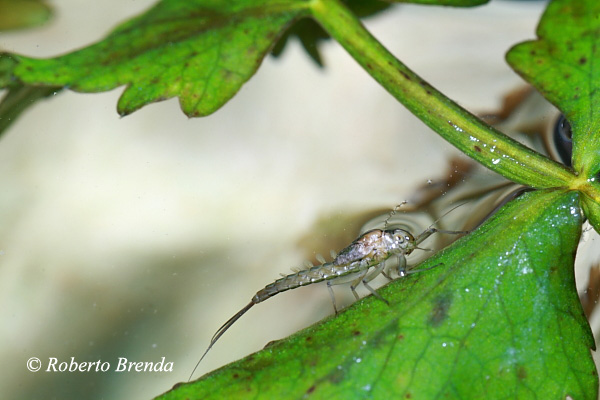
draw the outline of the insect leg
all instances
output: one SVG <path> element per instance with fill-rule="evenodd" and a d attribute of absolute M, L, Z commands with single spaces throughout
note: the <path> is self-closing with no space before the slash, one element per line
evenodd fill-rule
<path fill-rule="evenodd" d="M 351 282 L 351 288 L 357 286 L 365 275 L 367 271 L 358 271 L 348 275 L 335 278 L 327 280 L 327 286 L 333 301 L 334 309 L 337 315 L 337 309 L 335 300 L 333 294 L 332 286 L 335 285 L 345 284 L 346 283 Z M 359 294 L 354 293 L 356 297 Z M 353 288 L 353 292 L 355 292 Z"/>
<path fill-rule="evenodd" d="M 389 273 L 389 269 L 388 271 L 383 270 L 385 271 L 381 271 L 381 274 L 390 281 L 394 280 L 393 279 L 393 277 L 392 279 Z"/>
<path fill-rule="evenodd" d="M 338 313 L 338 309 L 337 311 L 335 296 L 332 287 L 332 281 L 327 281 L 327 288 L 329 292 L 332 302 L 335 314 L 337 315 Z"/>
<path fill-rule="evenodd" d="M 367 274 L 368 270 L 364 270 L 359 276 L 358 278 L 351 283 L 350 288 L 356 299 L 357 300 L 361 299 L 355 289 L 361 282 L 365 276 Z"/>
<path fill-rule="evenodd" d="M 443 265 L 443 263 L 440 263 L 433 266 L 427 268 L 413 269 L 407 269 L 407 263 L 404 254 L 399 254 L 398 257 L 398 274 L 400 277 L 404 277 L 409 275 L 415 273 L 426 271 L 440 265 Z"/>
<path fill-rule="evenodd" d="M 427 268 L 422 268 L 418 269 L 408 270 L 404 272 L 404 276 L 406 276 L 412 274 L 426 271 L 434 268 L 438 266 L 443 265 L 443 263 L 439 263 Z"/>
<path fill-rule="evenodd" d="M 382 273 L 385 266 L 385 262 L 382 262 L 367 276 L 361 279 L 362 284 L 371 292 L 372 296 L 373 295 L 382 301 L 389 305 L 389 302 L 385 299 L 371 287 L 368 283 L 376 277 L 381 273 Z"/>
<path fill-rule="evenodd" d="M 398 264 L 396 268 L 399 277 L 405 277 L 407 273 L 406 269 L 407 263 L 405 255 L 401 253 L 402 254 L 398 254 Z"/>

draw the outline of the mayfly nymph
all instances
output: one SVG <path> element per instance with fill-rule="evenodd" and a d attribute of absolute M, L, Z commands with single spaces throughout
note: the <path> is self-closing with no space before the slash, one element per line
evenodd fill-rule
<path fill-rule="evenodd" d="M 469 231 L 451 231 L 434 228 L 433 224 L 415 238 L 411 233 L 403 229 L 387 229 L 387 219 L 383 229 L 372 229 L 362 234 L 336 255 L 332 253 L 333 261 L 327 263 L 321 255 L 317 257 L 321 264 L 286 275 L 261 289 L 253 296 L 249 304 L 235 314 L 217 330 L 210 342 L 208 347 L 196 365 L 189 379 L 193 376 L 196 369 L 208 352 L 224 333 L 243 315 L 256 304 L 260 303 L 282 292 L 311 284 L 327 281 L 327 287 L 333 302 L 334 310 L 337 314 L 335 299 L 331 286 L 350 282 L 350 288 L 358 301 L 359 297 L 356 288 L 360 283 L 379 299 L 387 303 L 368 283 L 381 274 L 391 280 L 389 272 L 393 270 L 401 277 L 421 270 L 407 270 L 406 256 L 412 253 L 422 242 L 435 233 L 458 234 L 465 234 Z M 386 260 L 396 255 L 397 261 L 395 267 L 389 267 L 385 272 Z M 395 208 L 390 215 L 396 212 Z"/>

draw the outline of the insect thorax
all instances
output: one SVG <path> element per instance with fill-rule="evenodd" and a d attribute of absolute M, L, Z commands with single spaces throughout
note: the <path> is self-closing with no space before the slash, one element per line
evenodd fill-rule
<path fill-rule="evenodd" d="M 392 229 L 388 230 L 374 229 L 363 234 L 339 253 L 333 263 L 336 265 L 343 265 L 360 260 L 374 262 L 383 261 L 393 255 L 402 253 L 409 254 L 414 248 L 414 238 L 409 232 L 401 229 Z"/>

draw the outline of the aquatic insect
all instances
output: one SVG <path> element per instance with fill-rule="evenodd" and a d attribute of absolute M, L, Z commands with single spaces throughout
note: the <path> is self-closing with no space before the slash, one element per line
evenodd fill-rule
<path fill-rule="evenodd" d="M 332 287 L 334 285 L 351 282 L 350 288 L 358 301 L 359 297 L 356 288 L 360 283 L 379 299 L 387 303 L 368 283 L 381 274 L 391 280 L 390 273 L 391 267 L 385 272 L 386 260 L 394 256 L 398 257 L 394 269 L 398 276 L 402 277 L 421 270 L 407 270 L 406 256 L 416 249 L 421 249 L 417 246 L 434 233 L 457 234 L 464 234 L 470 231 L 455 231 L 441 230 L 434 227 L 436 220 L 431 226 L 416 237 L 406 230 L 402 229 L 387 229 L 387 222 L 399 207 L 395 207 L 385 222 L 383 229 L 373 229 L 364 233 L 336 255 L 332 253 L 333 261 L 327 263 L 321 255 L 317 257 L 321 264 L 316 266 L 309 265 L 308 269 L 298 271 L 292 274 L 286 275 L 261 289 L 252 298 L 249 304 L 235 314 L 217 330 L 210 342 L 208 347 L 196 365 L 190 376 L 190 381 L 198 366 L 211 348 L 230 327 L 252 307 L 282 292 L 311 284 L 327 281 L 327 287 L 333 302 L 334 310 L 338 314 Z M 461 205 L 453 208 L 443 216 Z"/>

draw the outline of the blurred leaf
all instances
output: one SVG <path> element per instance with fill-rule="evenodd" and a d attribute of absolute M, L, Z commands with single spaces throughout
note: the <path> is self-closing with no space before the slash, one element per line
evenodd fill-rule
<path fill-rule="evenodd" d="M 299 17 L 307 13 L 308 2 L 304 0 L 224 0 L 163 0 L 142 15 L 122 24 L 102 41 L 78 51 L 56 58 L 40 60 L 20 56 L 15 73 L 25 84 L 67 86 L 71 89 L 86 92 L 106 91 L 122 85 L 127 86 L 118 103 L 119 114 L 126 115 L 149 103 L 178 96 L 183 110 L 189 116 L 200 116 L 210 114 L 227 102 L 256 71 L 265 55 L 286 27 Z"/>
<path fill-rule="evenodd" d="M 596 369 L 589 350 L 595 344 L 578 298 L 573 275 L 574 254 L 579 240 L 582 220 L 577 192 L 553 191 L 528 192 L 508 204 L 476 231 L 430 259 L 418 268 L 437 267 L 395 281 L 378 292 L 390 302 L 389 306 L 370 295 L 336 316 L 271 345 L 261 351 L 206 375 L 198 381 L 180 385 L 158 398 L 162 400 L 187 399 L 285 399 L 309 397 L 315 399 L 381 399 L 484 398 L 597 399 L 598 383 Z"/>
<path fill-rule="evenodd" d="M 63 88 L 48 86 L 37 87 L 18 84 L 9 88 L 6 93 L 2 98 L 0 102 L 0 136 L 4 133 L 7 128 L 28 108 L 39 100 L 56 94 Z"/>
<path fill-rule="evenodd" d="M 311 19 L 302 19 L 296 23 L 289 29 L 285 33 L 272 50 L 272 54 L 277 57 L 281 55 L 287 43 L 288 39 L 295 36 L 299 39 L 304 49 L 309 55 L 319 66 L 323 66 L 322 58 L 318 47 L 320 42 L 331 38 L 320 25 Z M 464 7 L 480 5 L 488 2 L 490 0 L 398 0 L 394 1 L 368 0 L 341 0 L 357 17 L 362 19 L 379 13 L 387 9 L 394 3 L 417 3 L 433 5 L 466 6 Z"/>
<path fill-rule="evenodd" d="M 48 86 L 37 87 L 24 85 L 13 77 L 13 70 L 17 63 L 14 58 L 8 54 L 0 53 L 0 89 L 5 88 L 6 92 L 0 101 L 0 137 L 8 127 L 17 119 L 19 115 L 38 100 L 55 94 L 63 88 L 58 87 Z"/>
<path fill-rule="evenodd" d="M 47 22 L 53 14 L 50 7 L 40 0 L 0 0 L 0 32 L 3 31 L 30 28 L 39 26 Z"/>
<path fill-rule="evenodd" d="M 315 20 L 305 18 L 297 22 L 290 28 L 285 33 L 276 44 L 271 53 L 277 57 L 281 55 L 286 45 L 289 38 L 296 36 L 300 41 L 304 49 L 309 55 L 319 66 L 323 66 L 321 54 L 318 48 L 319 42 L 331 38 Z M 342 2 L 358 17 L 363 18 L 374 15 L 389 8 L 392 4 L 391 3 L 378 0 L 346 0 Z"/>
<path fill-rule="evenodd" d="M 490 0 L 390 0 L 390 2 L 407 3 L 411 3 L 427 5 L 455 6 L 456 7 L 471 7 L 481 5 L 486 3 Z"/>
<path fill-rule="evenodd" d="M 126 85 L 117 107 L 120 114 L 126 115 L 152 102 L 178 97 L 183 111 L 187 116 L 205 116 L 215 111 L 228 101 L 257 70 L 263 58 L 289 26 L 303 17 L 308 17 L 312 3 L 307 0 L 187 0 L 162 0 L 147 12 L 121 25 L 103 40 L 81 50 L 51 59 L 38 60 L 22 56 L 15 72 L 18 78 L 28 85 L 65 86 L 77 91 L 88 92 L 107 91 L 119 86 Z M 294 33 L 299 34 L 312 57 L 320 63 L 320 56 L 315 45 L 323 33 L 310 22 L 302 22 Z M 373 0 L 365 1 L 353 0 L 349 2 L 358 14 L 369 15 L 389 5 Z M 476 5 L 487 0 L 445 0 L 424 2 L 457 5 Z M 276 48 L 275 53 L 282 51 Z"/>

